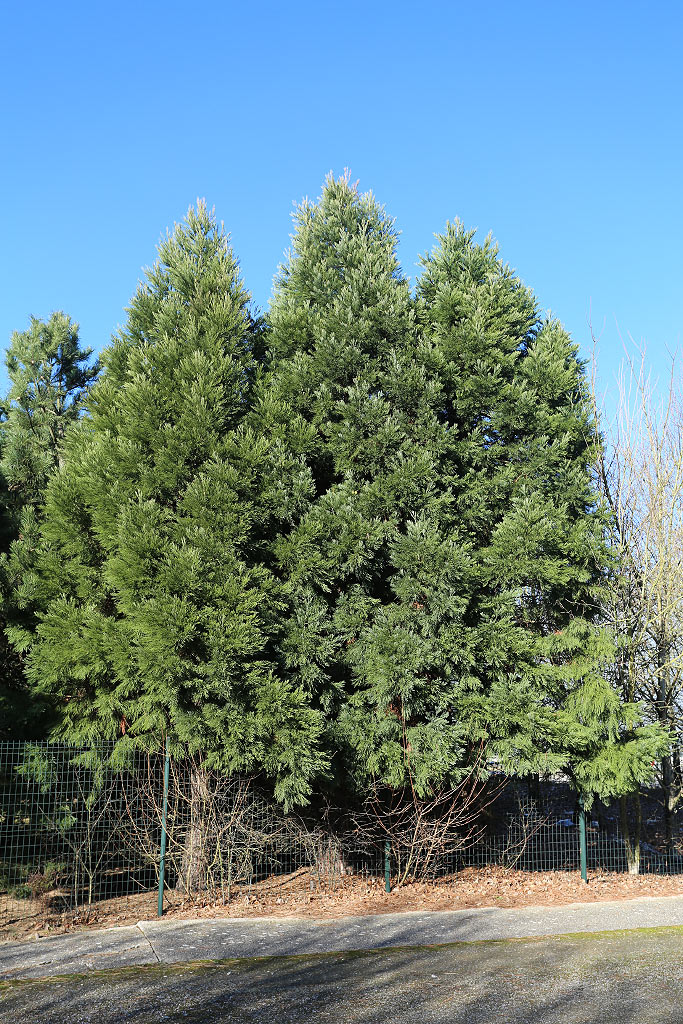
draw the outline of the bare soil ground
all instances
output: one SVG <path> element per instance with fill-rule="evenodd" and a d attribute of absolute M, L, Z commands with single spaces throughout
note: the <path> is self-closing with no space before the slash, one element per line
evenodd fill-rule
<path fill-rule="evenodd" d="M 437 883 L 407 883 L 386 894 L 383 880 L 342 876 L 335 888 L 319 891 L 311 888 L 310 873 L 301 872 L 233 894 L 230 901 L 186 899 L 172 891 L 165 896 L 165 916 L 176 919 L 249 918 L 269 916 L 318 918 L 322 919 L 408 911 L 435 911 L 490 907 L 554 906 L 572 903 L 683 895 L 683 876 L 642 875 L 633 877 L 622 873 L 590 873 L 588 884 L 583 883 L 576 872 L 528 872 L 492 867 L 470 868 Z M 104 901 L 66 913 L 55 911 L 56 894 L 48 894 L 41 900 L 18 900 L 0 897 L 0 941 L 68 932 L 75 929 L 113 927 L 156 917 L 157 893 L 146 892 Z"/>

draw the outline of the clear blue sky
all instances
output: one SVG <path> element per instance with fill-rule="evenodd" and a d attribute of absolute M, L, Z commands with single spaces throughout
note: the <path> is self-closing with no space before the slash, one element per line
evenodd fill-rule
<path fill-rule="evenodd" d="M 292 202 L 318 195 L 326 172 L 349 167 L 363 189 L 372 189 L 402 230 L 400 252 L 405 272 L 415 278 L 417 256 L 433 245 L 433 234 L 454 216 L 498 238 L 504 256 L 589 353 L 588 311 L 601 338 L 601 378 L 609 383 L 622 356 L 621 332 L 646 341 L 655 370 L 681 338 L 683 311 L 681 239 L 683 235 L 682 7 L 672 3 L 543 3 L 379 2 L 207 2 L 27 3 L 4 6 L 1 47 L 2 160 L 0 341 L 59 307 L 81 322 L 81 339 L 98 350 L 107 344 L 161 235 L 202 195 L 229 229 L 247 284 L 261 308 L 268 302 L 274 271 L 288 243 Z"/>

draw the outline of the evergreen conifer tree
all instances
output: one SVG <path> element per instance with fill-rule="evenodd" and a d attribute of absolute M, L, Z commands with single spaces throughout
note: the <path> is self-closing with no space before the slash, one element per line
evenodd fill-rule
<path fill-rule="evenodd" d="M 78 419 L 88 390 L 99 371 L 99 363 L 91 360 L 92 350 L 81 348 L 77 326 L 63 312 L 54 312 L 46 323 L 34 317 L 27 332 L 14 332 L 5 359 L 11 387 L 6 399 L 6 418 L 2 430 L 3 441 L 0 469 L 19 512 L 25 506 L 39 503 L 48 478 L 60 460 L 60 448 L 69 425 Z"/>
<path fill-rule="evenodd" d="M 104 373 L 87 401 L 88 416 L 66 437 L 63 465 L 49 482 L 39 539 L 22 583 L 22 600 L 36 610 L 37 629 L 12 631 L 16 646 L 27 651 L 27 672 L 34 686 L 59 701 L 60 719 L 54 735 L 76 740 L 108 738 L 158 747 L 166 733 L 174 751 L 201 751 L 210 766 L 267 771 L 284 803 L 306 799 L 312 777 L 326 766 L 319 744 L 320 718 L 299 688 L 277 673 L 269 655 L 283 601 L 278 584 L 258 558 L 265 524 L 280 497 L 276 458 L 245 424 L 256 367 L 252 350 L 255 335 L 236 261 L 221 230 L 201 203 L 159 248 L 159 258 L 132 300 L 126 325 L 103 355 Z"/>
<path fill-rule="evenodd" d="M 361 784 L 371 776 L 399 790 L 412 782 L 418 792 L 458 778 L 462 764 L 463 728 L 451 715 L 453 681 L 460 659 L 460 625 L 469 594 L 469 550 L 450 511 L 451 497 L 439 482 L 440 396 L 417 354 L 419 347 L 408 284 L 398 268 L 394 226 L 371 195 L 360 196 L 348 180 L 328 178 L 319 204 L 305 203 L 298 210 L 291 254 L 278 279 L 269 319 L 270 369 L 255 413 L 306 462 L 314 479 L 314 500 L 278 537 L 274 547 L 276 568 L 294 605 L 280 649 L 285 665 L 306 687 L 313 706 L 322 710 L 328 722 L 328 741 Z"/>
<path fill-rule="evenodd" d="M 451 224 L 424 265 L 419 287 L 419 317 L 442 394 L 441 420 L 448 425 L 447 457 L 439 469 L 440 482 L 453 496 L 455 517 L 469 544 L 473 569 L 462 646 L 469 659 L 454 691 L 453 713 L 466 723 L 470 736 L 481 736 L 509 774 L 566 770 L 582 793 L 617 794 L 625 783 L 647 778 L 662 737 L 657 729 L 643 725 L 639 707 L 620 702 L 601 673 L 613 655 L 610 637 L 594 625 L 599 611 L 599 585 L 609 564 L 604 539 L 604 515 L 591 474 L 596 436 L 578 348 L 556 321 L 539 322 L 533 296 L 501 261 L 490 240 L 479 246 L 470 232 Z"/>
<path fill-rule="evenodd" d="M 63 312 L 56 312 L 45 322 L 33 317 L 28 332 L 14 332 L 5 359 L 11 386 L 5 401 L 4 419 L 0 431 L 0 476 L 2 483 L 0 543 L 4 626 L 28 625 L 28 621 L 17 604 L 15 589 L 40 516 L 40 506 L 48 479 L 60 462 L 62 445 L 67 429 L 78 420 L 86 393 L 99 372 L 98 362 L 91 359 L 92 350 L 81 348 L 77 326 Z M 49 707 L 26 683 L 21 656 L 10 645 L 3 629 L 0 644 L 0 736 L 20 738 L 34 737 L 43 734 L 49 720 Z"/>
<path fill-rule="evenodd" d="M 291 253 L 277 280 L 270 316 L 270 366 L 256 409 L 259 422 L 307 463 L 314 483 L 314 498 L 277 534 L 272 563 L 293 604 L 279 650 L 283 662 L 327 719 L 328 742 L 361 783 L 371 777 L 395 789 L 412 786 L 419 795 L 455 782 L 472 764 L 480 745 L 509 773 L 567 770 L 582 790 L 606 795 L 635 773 L 642 777 L 659 737 L 641 725 L 638 708 L 615 703 L 599 668 L 610 655 L 609 638 L 594 627 L 597 585 L 606 566 L 602 516 L 590 477 L 592 429 L 577 350 L 556 322 L 540 323 L 534 298 L 487 243 L 480 245 L 459 225 L 450 226 L 425 264 L 415 305 L 398 267 L 394 226 L 371 196 L 360 196 L 347 179 L 327 179 L 320 202 L 299 207 Z"/>

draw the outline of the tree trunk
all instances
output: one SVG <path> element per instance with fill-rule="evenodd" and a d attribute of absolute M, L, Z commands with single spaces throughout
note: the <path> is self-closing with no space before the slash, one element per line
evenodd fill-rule
<path fill-rule="evenodd" d="M 681 747 L 680 736 L 677 735 L 672 748 L 673 760 L 673 783 L 678 796 L 683 790 L 683 771 L 681 763 Z"/>
<path fill-rule="evenodd" d="M 531 801 L 537 806 L 539 806 L 541 797 L 540 782 L 540 777 L 538 773 L 531 772 L 527 777 L 527 784 L 529 799 Z"/>
<path fill-rule="evenodd" d="M 672 852 L 673 848 L 674 824 L 674 813 L 675 805 L 671 756 L 667 756 L 662 759 L 662 771 L 664 807 L 664 821 L 665 841 L 667 852 Z"/>
<path fill-rule="evenodd" d="M 635 792 L 634 797 L 635 820 L 634 829 L 634 838 L 635 858 L 636 870 L 630 873 L 636 874 L 639 872 L 640 858 L 640 849 L 642 830 L 642 809 L 640 792 Z"/>
<path fill-rule="evenodd" d="M 596 798 L 594 802 L 593 813 L 598 822 L 598 825 L 601 833 L 604 834 L 608 831 L 608 824 L 606 814 L 606 806 L 601 799 Z"/>
<path fill-rule="evenodd" d="M 209 844 L 210 834 L 210 787 L 208 774 L 201 765 L 193 764 L 190 769 L 189 820 L 182 856 L 177 888 L 187 894 L 199 893 L 209 887 L 209 868 L 212 860 Z"/>
<path fill-rule="evenodd" d="M 673 760 L 670 751 L 661 759 L 661 771 L 663 795 L 665 844 L 668 852 L 673 852 L 673 829 L 675 804 Z M 671 710 L 669 706 L 669 651 L 667 641 L 661 637 L 657 645 L 657 655 L 659 679 L 658 706 L 658 716 L 660 721 L 667 729 L 671 729 Z"/>
<path fill-rule="evenodd" d="M 633 836 L 631 833 L 628 812 L 628 797 L 624 795 L 619 798 L 621 830 L 625 846 L 628 873 L 632 875 L 638 875 L 640 867 L 640 845 L 642 818 L 640 796 L 637 792 L 634 796 L 635 812 L 635 818 Z"/>

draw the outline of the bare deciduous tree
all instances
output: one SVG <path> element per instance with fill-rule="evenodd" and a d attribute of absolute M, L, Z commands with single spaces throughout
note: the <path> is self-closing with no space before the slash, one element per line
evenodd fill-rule
<path fill-rule="evenodd" d="M 658 770 L 663 793 L 665 839 L 669 850 L 673 845 L 674 814 L 682 796 L 680 747 L 683 676 L 683 391 L 676 356 L 671 357 L 667 381 L 658 386 L 646 371 L 645 350 L 636 350 L 635 358 L 628 353 L 620 374 L 616 413 L 611 420 L 601 416 L 602 441 L 596 473 L 609 513 L 609 530 L 614 562 L 605 590 L 604 615 L 615 636 L 617 653 L 613 669 L 615 685 L 626 701 L 642 701 L 671 738 L 667 749 L 662 755 Z M 638 873 L 641 816 L 638 790 L 631 794 L 636 829 L 630 831 L 628 809 L 629 795 L 621 796 L 621 819 L 630 873 Z M 596 412 L 598 408 L 594 371 L 593 390 Z"/>

